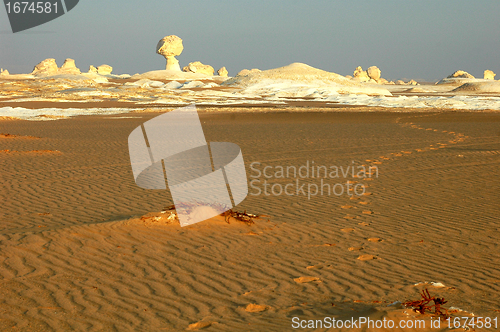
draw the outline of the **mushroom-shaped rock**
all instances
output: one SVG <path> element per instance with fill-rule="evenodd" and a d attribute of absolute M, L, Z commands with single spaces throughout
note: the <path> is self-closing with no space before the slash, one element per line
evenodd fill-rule
<path fill-rule="evenodd" d="M 223 67 L 221 68 L 217 71 L 217 72 L 219 76 L 224 77 L 228 77 L 228 72 L 226 68 L 227 67 Z"/>
<path fill-rule="evenodd" d="M 34 67 L 34 69 L 32 72 L 33 75 L 53 75 L 57 74 L 58 70 L 57 64 L 54 58 L 49 58 L 42 61 Z"/>
<path fill-rule="evenodd" d="M 464 71 L 460 70 L 458 70 L 451 75 L 446 78 L 466 78 L 473 79 L 476 78 L 472 75 Z"/>
<path fill-rule="evenodd" d="M 494 78 L 496 75 L 493 71 L 489 70 L 485 70 L 484 73 L 484 79 L 494 80 Z"/>
<path fill-rule="evenodd" d="M 104 64 L 100 66 L 97 69 L 98 74 L 103 75 L 110 75 L 113 69 L 111 66 Z"/>
<path fill-rule="evenodd" d="M 0 76 L 5 76 L 9 75 L 9 73 L 7 69 L 4 70 L 3 67 L 0 72 Z"/>
<path fill-rule="evenodd" d="M 98 73 L 97 68 L 92 65 L 90 65 L 88 73 L 92 73 L 96 74 Z"/>
<path fill-rule="evenodd" d="M 183 68 L 183 71 L 204 74 L 209 76 L 213 76 L 214 72 L 214 68 L 208 65 L 205 65 L 198 61 L 190 63 L 189 64 L 189 65 Z"/>
<path fill-rule="evenodd" d="M 357 80 L 364 82 L 369 81 L 370 79 L 366 71 L 363 71 L 362 67 L 358 66 L 353 73 L 353 77 Z"/>
<path fill-rule="evenodd" d="M 75 60 L 67 58 L 59 70 L 59 72 L 61 72 L 67 74 L 74 74 L 76 75 L 81 73 L 81 71 L 77 68 L 75 64 Z"/>
<path fill-rule="evenodd" d="M 381 76 L 381 72 L 379 68 L 375 66 L 372 66 L 367 69 L 367 74 L 370 78 L 375 80 L 379 80 Z"/>
<path fill-rule="evenodd" d="M 166 59 L 167 63 L 166 64 L 166 69 L 169 70 L 181 71 L 178 60 L 174 57 L 182 54 L 183 48 L 182 39 L 175 35 L 171 35 L 165 37 L 158 42 L 156 49 L 156 53 L 163 55 Z"/>

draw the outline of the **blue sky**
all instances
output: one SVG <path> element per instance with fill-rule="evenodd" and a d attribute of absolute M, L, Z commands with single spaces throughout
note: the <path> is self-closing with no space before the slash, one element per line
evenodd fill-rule
<path fill-rule="evenodd" d="M 386 79 L 407 78 L 437 80 L 461 68 L 480 78 L 486 68 L 500 74 L 500 1 L 433 0 L 403 1 L 355 1 L 312 0 L 308 1 L 233 1 L 207 0 L 203 1 L 133 0 L 109 1 L 81 0 L 74 9 L 56 20 L 20 33 L 12 34 L 5 9 L 0 9 L 0 67 L 8 69 L 12 73 L 29 73 L 37 63 L 46 58 L 54 57 L 61 66 L 65 58 L 73 58 L 80 69 L 87 71 L 90 64 L 97 66 L 105 63 L 114 67 L 113 73 L 140 73 L 152 70 L 164 69 L 165 59 L 155 53 L 156 44 L 164 36 L 175 34 L 183 39 L 184 51 L 178 58 L 182 67 L 195 60 L 212 65 L 216 70 L 225 65 L 231 76 L 245 68 L 271 69 L 295 62 L 302 62 L 321 69 L 345 75 L 351 74 L 358 64 L 365 69 L 372 65 L 378 66 Z"/>

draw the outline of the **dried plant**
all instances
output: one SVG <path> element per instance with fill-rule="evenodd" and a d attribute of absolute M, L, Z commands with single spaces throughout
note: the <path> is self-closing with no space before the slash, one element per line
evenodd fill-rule
<path fill-rule="evenodd" d="M 440 307 L 444 304 L 448 302 L 443 298 L 431 297 L 431 296 L 427 288 L 420 293 L 422 300 L 410 301 L 404 302 L 403 305 L 407 307 L 412 307 L 412 309 L 419 313 L 423 314 L 427 311 L 430 313 L 445 319 L 449 317 L 447 309 Z M 430 304 L 432 302 L 435 304 Z"/>

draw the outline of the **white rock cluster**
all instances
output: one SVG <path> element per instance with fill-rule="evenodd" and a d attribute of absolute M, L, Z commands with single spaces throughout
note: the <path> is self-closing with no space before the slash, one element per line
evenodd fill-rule
<path fill-rule="evenodd" d="M 31 74 L 37 76 L 49 76 L 65 74 L 73 75 L 77 75 L 81 74 L 80 69 L 76 67 L 75 60 L 67 58 L 59 69 L 56 62 L 54 58 L 49 58 L 42 61 L 35 66 Z M 110 75 L 112 71 L 112 67 L 108 65 L 103 64 L 96 69 L 94 66 L 90 66 L 88 73 L 100 74 L 101 75 Z"/>

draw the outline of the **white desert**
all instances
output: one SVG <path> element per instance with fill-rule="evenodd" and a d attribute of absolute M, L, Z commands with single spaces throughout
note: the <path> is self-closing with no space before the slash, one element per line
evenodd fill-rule
<path fill-rule="evenodd" d="M 3 68 L 0 73 L 0 331 L 289 331 L 301 328 L 318 331 L 498 331 L 500 304 L 499 204 L 500 200 L 500 84 L 493 71 L 444 73 L 437 84 L 410 79 L 389 81 L 382 66 L 357 67 L 348 77 L 335 73 L 335 63 L 327 70 L 296 62 L 271 69 L 216 67 L 201 56 L 183 64 L 180 55 L 191 52 L 181 38 L 172 34 L 159 41 L 155 57 L 165 56 L 166 65 L 141 74 L 121 73 L 110 63 L 78 69 L 78 59 L 41 59 L 31 73 L 15 74 Z M 241 149 L 248 183 L 248 196 L 230 211 L 182 228 L 170 190 L 141 189 L 134 180 L 127 140 L 132 131 L 157 116 L 191 104 L 196 106 L 206 142 L 233 142 Z M 206 206 L 191 209 L 192 220 L 219 213 L 216 209 Z M 475 323 L 465 327 L 456 321 Z"/>

